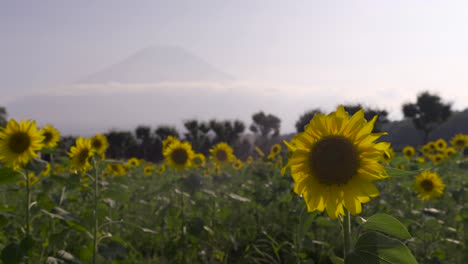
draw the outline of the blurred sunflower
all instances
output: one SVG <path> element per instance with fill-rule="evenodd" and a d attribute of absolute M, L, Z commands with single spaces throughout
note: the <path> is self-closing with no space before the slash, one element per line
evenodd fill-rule
<path fill-rule="evenodd" d="M 437 149 L 436 143 L 432 141 L 430 142 L 427 143 L 427 144 L 429 148 L 431 153 L 435 152 Z"/>
<path fill-rule="evenodd" d="M 107 166 L 107 172 L 115 176 L 122 176 L 126 174 L 126 170 L 123 164 L 119 163 L 109 163 Z"/>
<path fill-rule="evenodd" d="M 71 160 L 71 167 L 75 169 L 85 171 L 91 168 L 92 167 L 90 163 L 89 164 L 89 160 L 94 154 L 94 150 L 91 145 L 91 140 L 89 139 L 85 139 L 81 137 L 79 137 L 76 141 L 75 146 L 72 146 L 69 153 L 68 154 Z"/>
<path fill-rule="evenodd" d="M 19 124 L 13 119 L 10 119 L 5 128 L 0 130 L 0 161 L 4 162 L 6 166 L 16 169 L 24 166 L 33 158 L 38 156 L 37 152 L 43 147 L 43 143 L 44 138 L 38 130 L 34 121 L 26 121 L 22 120 Z"/>
<path fill-rule="evenodd" d="M 235 155 L 233 153 L 233 149 L 226 143 L 222 142 L 215 145 L 212 149 L 211 147 L 210 152 L 211 154 L 210 159 L 215 165 L 219 167 L 224 166 L 228 164 L 236 159 Z"/>
<path fill-rule="evenodd" d="M 418 157 L 417 160 L 418 163 L 424 163 L 425 162 L 425 158 L 423 157 Z"/>
<path fill-rule="evenodd" d="M 289 142 L 285 142 L 291 152 L 291 156 L 282 171 L 289 167 L 295 183 L 294 192 L 304 197 L 308 211 L 326 211 L 330 218 L 335 219 L 340 215 L 345 215 L 345 208 L 353 215 L 361 214 L 362 209 L 362 203 L 367 203 L 374 197 L 378 197 L 379 193 L 373 182 L 388 177 L 384 167 L 380 164 L 382 153 L 389 149 L 390 144 L 385 142 L 374 143 L 377 139 L 387 133 L 372 133 L 377 116 L 370 121 L 366 121 L 363 110 L 356 112 L 351 118 L 342 105 L 336 111 L 328 115 L 316 114 L 306 127 L 304 132 L 298 134 Z"/>
<path fill-rule="evenodd" d="M 128 159 L 127 164 L 131 166 L 137 167 L 141 165 L 141 161 L 137 158 L 135 157 L 131 157 L 133 158 Z"/>
<path fill-rule="evenodd" d="M 411 146 L 407 146 L 403 148 L 402 152 L 403 156 L 407 159 L 411 159 L 415 154 L 415 149 Z"/>
<path fill-rule="evenodd" d="M 402 164 L 401 164 L 397 166 L 397 169 L 401 170 L 405 170 L 405 166 Z"/>
<path fill-rule="evenodd" d="M 29 172 L 28 175 L 29 181 L 29 185 L 30 187 L 34 185 L 39 181 L 39 177 L 36 176 L 34 172 Z M 26 186 L 27 184 L 25 177 L 24 179 L 17 182 L 18 184 L 22 186 Z"/>
<path fill-rule="evenodd" d="M 179 141 L 176 137 L 169 135 L 168 137 L 163 140 L 162 144 L 163 146 L 162 145 L 163 152 L 171 143 L 175 142 L 179 142 Z"/>
<path fill-rule="evenodd" d="M 250 154 L 247 158 L 246 163 L 248 164 L 252 164 L 254 160 L 252 156 Z"/>
<path fill-rule="evenodd" d="M 204 167 L 206 164 L 206 160 L 205 156 L 201 153 L 196 153 L 193 158 L 192 162 L 195 167 Z"/>
<path fill-rule="evenodd" d="M 41 176 L 47 176 L 49 175 L 51 171 L 51 167 L 50 163 L 47 163 L 47 165 L 45 167 L 40 173 Z"/>
<path fill-rule="evenodd" d="M 447 145 L 446 141 L 443 139 L 442 138 L 438 139 L 435 143 L 436 149 L 439 151 L 444 151 L 446 149 Z"/>
<path fill-rule="evenodd" d="M 167 165 L 163 164 L 158 168 L 157 173 L 159 174 L 163 174 L 166 170 L 166 166 Z"/>
<path fill-rule="evenodd" d="M 91 145 L 95 152 L 100 155 L 104 155 L 105 152 L 108 149 L 109 145 L 107 138 L 104 135 L 100 134 L 96 134 L 95 136 L 91 138 Z M 100 158 L 103 159 L 105 158 L 105 155 L 104 158 Z"/>
<path fill-rule="evenodd" d="M 270 152 L 268 156 L 268 159 L 272 160 L 273 159 L 280 153 L 282 148 L 281 145 L 277 144 L 275 144 L 270 148 Z"/>
<path fill-rule="evenodd" d="M 60 139 L 60 135 L 57 129 L 54 127 L 50 125 L 47 125 L 39 131 L 44 138 L 42 142 L 44 148 L 52 148 L 56 147 Z"/>
<path fill-rule="evenodd" d="M 428 200 L 441 197 L 445 188 L 445 184 L 442 181 L 437 173 L 429 171 L 424 171 L 416 177 L 415 182 L 415 186 L 414 186 L 419 198 L 423 200 Z"/>
<path fill-rule="evenodd" d="M 232 165 L 235 170 L 239 170 L 243 168 L 244 166 L 243 162 L 241 160 L 237 159 L 233 162 L 233 164 Z"/>
<path fill-rule="evenodd" d="M 459 151 L 464 150 L 468 145 L 468 136 L 463 134 L 458 134 L 454 136 L 451 141 L 452 146 Z"/>
<path fill-rule="evenodd" d="M 435 154 L 432 158 L 432 160 L 434 165 L 438 165 L 444 160 L 445 156 L 443 154 L 439 153 Z"/>
<path fill-rule="evenodd" d="M 444 152 L 445 156 L 448 158 L 452 157 L 456 152 L 457 152 L 455 148 L 451 147 L 447 148 L 446 148 Z"/>
<path fill-rule="evenodd" d="M 175 142 L 170 143 L 163 152 L 167 165 L 174 168 L 179 169 L 183 169 L 188 168 L 192 166 L 192 160 L 194 156 L 194 152 L 193 152 L 191 144 L 188 142 L 173 141 Z"/>
<path fill-rule="evenodd" d="M 428 156 L 432 154 L 432 150 L 430 146 L 427 144 L 423 146 L 422 149 L 422 153 L 426 156 Z"/>
<path fill-rule="evenodd" d="M 395 154 L 394 155 L 394 150 L 391 148 L 387 149 L 389 150 L 383 152 L 382 155 L 383 161 L 387 164 L 391 163 L 390 162 L 393 158 Z"/>
<path fill-rule="evenodd" d="M 147 176 L 151 176 L 155 168 L 153 165 L 148 165 L 144 167 L 143 170 L 144 174 Z"/>

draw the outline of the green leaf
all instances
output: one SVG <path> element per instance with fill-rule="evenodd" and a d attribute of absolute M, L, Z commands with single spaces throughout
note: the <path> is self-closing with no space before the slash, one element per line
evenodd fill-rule
<path fill-rule="evenodd" d="M 10 168 L 5 167 L 1 167 L 3 168 L 0 168 L 0 185 L 12 182 L 15 182 L 19 180 L 18 175 L 19 177 L 19 173 Z"/>
<path fill-rule="evenodd" d="M 367 232 L 360 236 L 353 251 L 348 254 L 345 259 L 345 264 L 360 264 L 364 263 L 381 264 L 399 264 L 403 263 L 408 264 L 417 264 L 416 260 L 409 249 L 400 241 L 396 239 L 388 237 L 378 232 Z"/>
<path fill-rule="evenodd" d="M 12 243 L 3 248 L 0 258 L 5 264 L 15 264 L 20 263 L 23 257 L 20 247 L 18 243 Z"/>
<path fill-rule="evenodd" d="M 330 261 L 334 264 L 344 264 L 344 260 L 343 259 L 336 256 L 330 256 Z"/>
<path fill-rule="evenodd" d="M 395 218 L 389 215 L 385 214 L 376 214 L 368 218 L 366 222 L 361 225 L 362 229 L 365 231 L 376 231 L 381 232 L 394 237 L 401 239 L 410 239 L 411 237 L 410 233 L 406 229 L 401 222 L 400 222 Z"/>
<path fill-rule="evenodd" d="M 415 176 L 421 173 L 424 170 L 410 170 L 412 171 L 405 170 L 401 170 L 396 168 L 390 167 L 385 167 L 386 172 L 387 170 L 388 175 L 395 178 L 400 177 L 404 177 L 406 178 Z"/>

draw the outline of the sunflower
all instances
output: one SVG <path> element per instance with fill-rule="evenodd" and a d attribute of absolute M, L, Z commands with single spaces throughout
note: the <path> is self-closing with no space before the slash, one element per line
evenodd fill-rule
<path fill-rule="evenodd" d="M 443 139 L 442 138 L 438 139 L 435 143 L 436 149 L 439 151 L 444 151 L 446 149 L 447 145 L 446 141 Z"/>
<path fill-rule="evenodd" d="M 464 150 L 468 145 L 468 136 L 463 134 L 458 134 L 454 136 L 451 141 L 452 146 L 459 151 Z"/>
<path fill-rule="evenodd" d="M 196 153 L 193 158 L 192 162 L 195 167 L 204 167 L 206 164 L 206 160 L 205 156 L 201 153 Z"/>
<path fill-rule="evenodd" d="M 272 160 L 273 159 L 281 152 L 281 145 L 277 144 L 275 144 L 270 148 L 270 152 L 268 156 L 268 159 Z"/>
<path fill-rule="evenodd" d="M 109 163 L 107 166 L 107 171 L 109 174 L 113 174 L 115 176 L 121 176 L 125 175 L 127 171 L 126 170 L 123 164 L 119 163 Z"/>
<path fill-rule="evenodd" d="M 95 152 L 100 155 L 103 155 L 107 149 L 108 149 L 109 145 L 107 138 L 104 135 L 100 134 L 96 134 L 95 136 L 91 138 L 91 145 Z"/>
<path fill-rule="evenodd" d="M 169 144 L 163 152 L 167 165 L 174 168 L 178 169 L 182 169 L 191 167 L 194 154 L 191 144 L 188 142 L 181 142 L 177 140 Z"/>
<path fill-rule="evenodd" d="M 423 200 L 428 200 L 441 197 L 445 188 L 445 184 L 442 181 L 437 173 L 429 171 L 424 171 L 416 177 L 415 181 L 415 185 L 414 187 L 417 193 L 419 198 Z"/>
<path fill-rule="evenodd" d="M 133 157 L 129 159 L 128 158 L 127 164 L 131 166 L 137 167 L 141 165 L 141 161 L 137 158 Z"/>
<path fill-rule="evenodd" d="M 372 133 L 377 116 L 370 121 L 366 121 L 363 110 L 356 112 L 351 118 L 342 105 L 336 111 L 328 115 L 316 114 L 306 127 L 304 132 L 298 134 L 289 142 L 285 142 L 292 154 L 282 172 L 289 167 L 291 171 L 291 175 L 295 183 L 294 192 L 304 197 L 308 211 L 326 211 L 331 219 L 336 219 L 340 214 L 345 216 L 345 208 L 353 215 L 361 214 L 362 209 L 362 203 L 367 203 L 374 197 L 378 197 L 379 193 L 373 182 L 388 177 L 384 167 L 380 164 L 382 153 L 389 149 L 390 144 L 385 142 L 374 143 L 377 139 L 387 133 Z"/>
<path fill-rule="evenodd" d="M 60 135 L 57 129 L 54 127 L 50 125 L 47 125 L 39 131 L 44 138 L 42 142 L 44 148 L 53 148 L 57 146 L 58 142 L 60 139 Z"/>
<path fill-rule="evenodd" d="M 233 150 L 227 143 L 221 142 L 214 146 L 214 147 L 210 149 L 210 154 L 211 152 L 210 160 L 216 165 L 214 166 L 220 167 L 228 164 L 236 159 L 235 155 L 233 154 Z"/>
<path fill-rule="evenodd" d="M 425 156 L 429 156 L 433 153 L 432 152 L 431 146 L 430 146 L 427 144 L 423 146 L 422 148 L 422 152 Z"/>
<path fill-rule="evenodd" d="M 247 165 L 248 164 L 252 164 L 254 160 L 254 158 L 250 155 L 249 155 L 246 160 Z"/>
<path fill-rule="evenodd" d="M 243 168 L 244 166 L 243 162 L 241 160 L 237 159 L 232 163 L 232 167 L 236 170 L 239 170 Z"/>
<path fill-rule="evenodd" d="M 164 139 L 162 143 L 163 145 L 163 152 L 171 143 L 175 142 L 178 142 L 179 140 L 175 137 L 170 135 L 165 139 Z"/>
<path fill-rule="evenodd" d="M 157 173 L 159 174 L 163 174 L 166 170 L 166 166 L 167 165 L 163 164 L 158 168 Z"/>
<path fill-rule="evenodd" d="M 34 185 L 39 181 L 39 177 L 36 176 L 34 172 L 29 172 L 28 175 L 29 181 L 29 185 L 30 187 Z M 26 186 L 27 184 L 26 179 L 24 179 L 17 182 L 19 185 Z"/>
<path fill-rule="evenodd" d="M 148 165 L 144 167 L 143 170 L 144 174 L 147 176 L 151 176 L 155 168 L 153 165 Z"/>
<path fill-rule="evenodd" d="M 418 163 L 424 163 L 425 162 L 425 158 L 423 157 L 418 157 L 417 160 Z"/>
<path fill-rule="evenodd" d="M 414 156 L 415 152 L 415 149 L 411 146 L 407 146 L 403 148 L 402 152 L 404 156 L 406 159 L 410 159 Z"/>
<path fill-rule="evenodd" d="M 444 152 L 445 156 L 448 158 L 452 157 L 456 152 L 457 152 L 455 148 L 451 147 L 447 148 L 446 148 Z"/>
<path fill-rule="evenodd" d="M 72 146 L 69 153 L 68 154 L 71 160 L 71 164 L 72 168 L 85 171 L 91 168 L 92 167 L 90 163 L 89 164 L 89 160 L 94 154 L 94 150 L 91 145 L 91 140 L 89 139 L 85 139 L 81 137 L 77 138 L 75 146 Z"/>
<path fill-rule="evenodd" d="M 437 149 L 436 143 L 432 141 L 430 142 L 427 143 L 427 144 L 430 150 L 430 152 L 435 152 Z"/>
<path fill-rule="evenodd" d="M 24 166 L 33 158 L 38 157 L 37 151 L 38 151 L 43 147 L 43 143 L 44 138 L 38 130 L 34 121 L 26 121 L 22 120 L 19 124 L 13 119 L 11 119 L 4 129 L 0 130 L 0 161 L 4 162 L 6 166 L 16 169 Z"/>
<path fill-rule="evenodd" d="M 51 171 L 51 167 L 50 163 L 47 163 L 47 165 L 45 167 L 40 173 L 41 176 L 47 176 L 49 175 Z"/>
<path fill-rule="evenodd" d="M 439 154 L 435 154 L 432 158 L 433 164 L 436 165 L 440 164 L 444 159 L 446 157 L 442 154 L 438 153 Z"/>
<path fill-rule="evenodd" d="M 389 150 L 383 152 L 382 155 L 383 161 L 387 164 L 391 163 L 390 162 L 393 158 L 395 154 L 394 155 L 394 150 L 391 148 L 387 149 Z"/>

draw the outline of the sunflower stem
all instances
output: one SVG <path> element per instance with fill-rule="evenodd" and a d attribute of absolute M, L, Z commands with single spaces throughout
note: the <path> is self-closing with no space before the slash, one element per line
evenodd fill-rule
<path fill-rule="evenodd" d="M 92 263 L 95 264 L 98 250 L 98 199 L 98 169 L 96 165 L 96 161 L 93 156 L 94 168 L 95 172 L 94 183 L 94 211 L 93 218 L 94 216 L 93 241 L 93 255 L 92 259 L 93 259 Z"/>
<path fill-rule="evenodd" d="M 345 213 L 343 220 L 343 225 L 344 245 L 344 258 L 351 250 L 351 219 L 350 214 L 348 210 L 344 209 Z"/>
<path fill-rule="evenodd" d="M 31 198 L 30 191 L 30 181 L 27 169 L 26 171 L 26 194 L 27 192 L 26 201 L 26 236 L 29 237 L 30 233 L 30 209 L 29 207 Z"/>

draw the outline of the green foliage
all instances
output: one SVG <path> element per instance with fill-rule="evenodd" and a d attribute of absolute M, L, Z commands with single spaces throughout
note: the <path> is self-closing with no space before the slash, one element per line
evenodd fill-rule
<path fill-rule="evenodd" d="M 376 232 L 367 232 L 359 237 L 354 249 L 351 253 L 346 256 L 345 260 L 345 264 L 360 264 L 364 263 L 387 264 L 398 264 L 402 263 L 409 264 L 416 264 L 418 263 L 408 248 L 400 241 Z"/>
<path fill-rule="evenodd" d="M 279 136 L 280 126 L 281 120 L 277 117 L 274 115 L 270 114 L 266 114 L 262 111 L 259 112 L 254 114 L 253 114 L 252 118 L 253 122 L 250 127 L 250 131 L 259 135 L 264 138 L 266 138 L 272 136 L 274 137 Z"/>
<path fill-rule="evenodd" d="M 410 239 L 411 236 L 405 227 L 398 220 L 393 217 L 389 215 L 383 214 L 376 214 L 367 219 L 361 226 L 363 231 L 376 231 L 381 232 L 394 237 L 401 239 Z"/>

